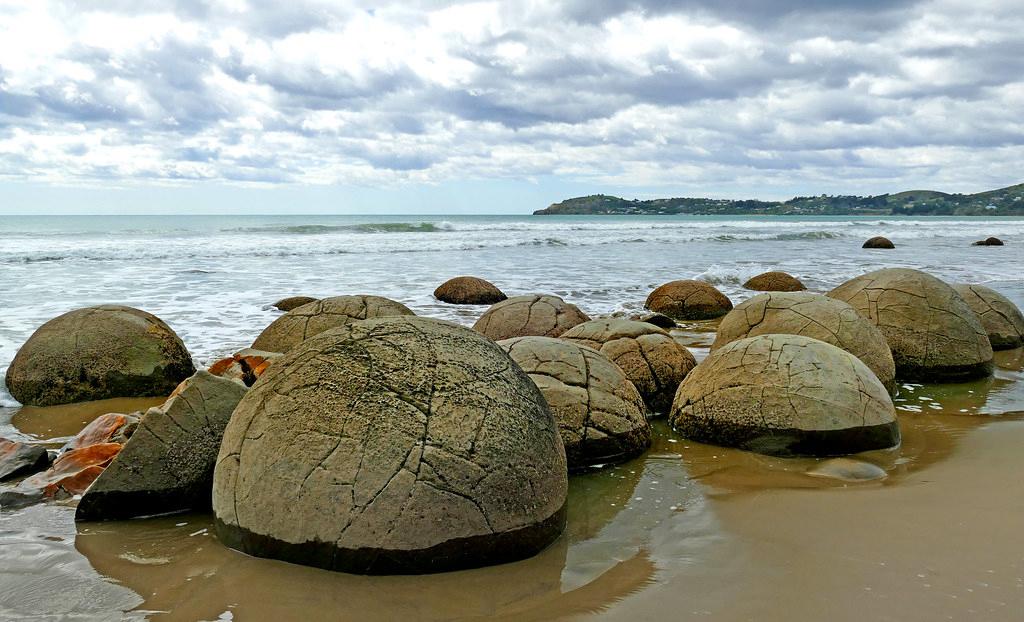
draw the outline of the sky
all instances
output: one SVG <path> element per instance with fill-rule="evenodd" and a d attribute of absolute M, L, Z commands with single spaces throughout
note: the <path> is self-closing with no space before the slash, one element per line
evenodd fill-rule
<path fill-rule="evenodd" d="M 440 2 L 430 0 L 391 2 L 119 0 L 72 2 L 0 0 L 0 213 L 525 213 L 567 197 L 603 193 L 634 198 L 681 196 L 777 199 L 814 194 L 873 194 L 923 188 L 970 193 L 1024 182 L 1024 4 L 1019 0 L 721 0 Z"/>

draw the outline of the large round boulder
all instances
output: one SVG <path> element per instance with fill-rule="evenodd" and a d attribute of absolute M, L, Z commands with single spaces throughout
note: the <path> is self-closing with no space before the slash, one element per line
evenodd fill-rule
<path fill-rule="evenodd" d="M 678 385 L 696 364 L 696 360 L 689 350 L 677 342 L 664 330 L 652 324 L 624 319 L 599 319 L 580 324 L 562 334 L 561 339 L 597 350 L 617 365 L 638 390 L 648 408 L 655 413 L 667 413 Z"/>
<path fill-rule="evenodd" d="M 978 316 L 994 350 L 1013 349 L 1024 345 L 1024 316 L 1018 307 L 1006 297 L 990 288 L 980 285 L 961 284 L 952 286 Z"/>
<path fill-rule="evenodd" d="M 327 330 L 358 320 L 380 317 L 415 315 L 412 311 L 399 302 L 383 297 L 368 295 L 347 295 L 318 300 L 298 307 L 276 319 L 259 335 L 252 345 L 252 349 L 268 352 L 284 353 L 302 341 Z"/>
<path fill-rule="evenodd" d="M 892 241 L 885 237 L 881 236 L 877 236 L 871 238 L 864 242 L 861 248 L 868 249 L 894 249 L 895 247 Z"/>
<path fill-rule="evenodd" d="M 678 280 L 661 285 L 650 293 L 645 303 L 645 308 L 678 320 L 698 320 L 713 319 L 725 315 L 733 306 L 728 297 L 708 283 L 696 280 Z"/>
<path fill-rule="evenodd" d="M 435 299 L 452 304 L 491 305 L 507 299 L 507 297 L 503 292 L 490 282 L 480 278 L 471 276 L 461 276 L 450 279 L 434 290 Z"/>
<path fill-rule="evenodd" d="M 869 273 L 851 280 L 829 292 L 828 296 L 848 303 L 880 329 L 892 352 L 898 380 L 927 382 L 957 382 L 990 375 L 993 369 L 993 352 L 987 335 L 977 315 L 952 287 L 935 277 L 917 270 L 902 268 L 888 268 Z"/>
<path fill-rule="evenodd" d="M 710 349 L 716 350 L 736 340 L 764 334 L 791 334 L 814 338 L 836 346 L 855 355 L 871 369 L 888 390 L 895 390 L 895 366 L 893 357 L 885 338 L 876 326 L 845 302 L 822 295 L 808 292 L 772 292 L 755 296 L 736 306 L 720 323 L 716 338 Z"/>
<path fill-rule="evenodd" d="M 253 555 L 355 573 L 423 573 L 494 564 L 529 557 L 549 545 L 564 529 L 567 480 L 565 454 L 555 421 L 541 393 L 527 375 L 493 342 L 467 328 L 436 320 L 414 317 L 388 317 L 353 322 L 309 338 L 270 366 L 237 406 L 225 431 L 214 474 L 213 504 L 218 536 L 227 545 Z"/>
<path fill-rule="evenodd" d="M 565 448 L 569 471 L 577 471 L 590 467 L 623 461 L 644 451 L 651 444 L 651 432 L 642 397 L 620 368 L 596 350 L 559 339 L 544 337 L 522 337 L 500 341 L 499 344 L 539 387 L 555 417 Z"/>
<path fill-rule="evenodd" d="M 590 319 L 587 315 L 575 306 L 554 295 L 525 295 L 507 299 L 492 306 L 486 310 L 473 326 L 475 330 L 494 340 L 499 340 L 525 336 L 535 336 L 558 337 L 567 330 Z"/>
<path fill-rule="evenodd" d="M 901 439 L 893 404 L 886 389 L 870 369 L 856 357 L 841 349 L 818 340 L 798 335 L 767 334 L 734 341 L 711 353 L 680 385 L 670 415 L 670 424 L 682 435 L 696 441 L 738 448 L 773 455 L 838 455 L 896 446 Z"/>
<path fill-rule="evenodd" d="M 743 285 L 744 288 L 757 291 L 767 291 L 790 292 L 802 291 L 807 289 L 800 280 L 785 272 L 777 271 L 769 271 L 750 278 Z"/>
<path fill-rule="evenodd" d="M 169 326 L 154 315 L 131 307 L 116 305 L 104 305 L 74 310 L 50 320 L 37 329 L 16 354 L 7 372 L 6 383 L 10 394 L 24 405 L 45 406 L 118 397 L 143 397 L 167 395 L 183 380 L 195 372 L 191 357 L 181 340 Z"/>

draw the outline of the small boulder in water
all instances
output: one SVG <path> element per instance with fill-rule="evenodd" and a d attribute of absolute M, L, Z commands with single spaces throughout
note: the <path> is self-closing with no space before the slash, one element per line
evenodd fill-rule
<path fill-rule="evenodd" d="M 648 323 L 663 329 L 668 330 L 677 326 L 676 321 L 666 315 L 659 313 L 647 313 L 634 316 L 629 318 L 638 321 Z"/>
<path fill-rule="evenodd" d="M 695 280 L 678 280 L 661 285 L 650 293 L 645 303 L 645 308 L 668 316 L 676 320 L 701 320 L 718 318 L 726 314 L 733 306 L 729 298 L 713 286 L 703 281 Z"/>
<path fill-rule="evenodd" d="M 276 301 L 272 306 L 279 310 L 287 312 L 309 303 L 314 302 L 318 299 L 306 296 L 293 296 Z"/>
<path fill-rule="evenodd" d="M 881 236 L 877 236 L 871 238 L 864 242 L 861 248 L 870 249 L 894 249 L 895 245 L 888 238 Z"/>
<path fill-rule="evenodd" d="M 848 482 L 880 480 L 886 478 L 888 474 L 885 470 L 872 463 L 854 459 L 842 457 L 823 461 L 807 472 L 810 476 L 835 479 Z"/>
<path fill-rule="evenodd" d="M 450 279 L 434 290 L 435 299 L 451 304 L 492 305 L 507 299 L 506 295 L 499 289 L 491 283 L 481 278 L 470 276 L 461 276 Z"/>
<path fill-rule="evenodd" d="M 526 336 L 556 337 L 575 326 L 591 319 L 577 307 L 554 295 L 525 295 L 507 299 L 488 308 L 474 324 L 473 329 L 496 341 L 504 339 Z"/>
<path fill-rule="evenodd" d="M 1000 239 L 996 237 L 989 237 L 985 239 L 975 242 L 971 245 L 976 246 L 1003 246 L 1004 242 Z"/>
<path fill-rule="evenodd" d="M 786 292 L 803 291 L 807 289 L 800 280 L 785 272 L 777 271 L 770 271 L 755 276 L 746 281 L 742 286 L 747 289 L 758 291 Z"/>
<path fill-rule="evenodd" d="M 49 454 L 45 448 L 35 445 L 0 438 L 0 482 L 35 473 L 48 467 L 50 462 Z"/>

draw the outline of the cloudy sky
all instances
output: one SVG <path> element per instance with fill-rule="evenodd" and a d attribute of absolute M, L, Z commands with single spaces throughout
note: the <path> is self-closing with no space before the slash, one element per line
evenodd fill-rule
<path fill-rule="evenodd" d="M 348 2 L 236 0 L 63 2 L 0 0 L 0 211 L 30 213 L 65 211 L 526 212 L 568 196 L 604 192 L 628 197 L 689 196 L 780 198 L 821 192 L 870 194 L 920 187 L 969 192 L 1024 182 L 1024 7 L 1019 0 L 702 0 L 615 2 L 608 0 L 469 2 Z"/>

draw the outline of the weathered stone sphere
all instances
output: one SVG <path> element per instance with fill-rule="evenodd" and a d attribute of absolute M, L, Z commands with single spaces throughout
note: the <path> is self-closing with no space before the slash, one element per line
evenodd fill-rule
<path fill-rule="evenodd" d="M 279 300 L 272 305 L 279 310 L 287 312 L 315 301 L 318 299 L 307 296 L 294 296 Z"/>
<path fill-rule="evenodd" d="M 597 351 L 565 340 L 545 337 L 523 337 L 500 341 L 499 344 L 539 387 L 557 422 L 565 448 L 569 471 L 577 471 L 589 467 L 624 461 L 642 452 L 651 444 L 651 432 L 641 396 L 620 368 Z"/>
<path fill-rule="evenodd" d="M 689 350 L 677 342 L 664 330 L 652 324 L 622 319 L 599 319 L 580 324 L 562 334 L 561 339 L 597 350 L 617 365 L 638 390 L 648 408 L 655 413 L 667 413 L 678 385 L 696 364 L 696 360 Z"/>
<path fill-rule="evenodd" d="M 738 305 L 721 320 L 712 350 L 716 350 L 736 340 L 764 334 L 793 334 L 817 339 L 838 347 L 856 356 L 872 370 L 886 388 L 892 392 L 895 388 L 895 365 L 889 346 L 879 329 L 847 303 L 819 294 L 804 292 L 772 292 L 755 296 Z"/>
<path fill-rule="evenodd" d="M 948 284 L 924 272 L 903 268 L 890 268 L 869 273 L 848 281 L 828 293 L 829 297 L 847 302 L 879 328 L 891 349 L 896 367 L 897 378 L 901 380 L 927 382 L 957 382 L 990 375 L 993 369 L 993 353 L 988 337 L 977 315 Z"/>
<path fill-rule="evenodd" d="M 498 303 L 486 310 L 473 326 L 475 330 L 494 340 L 499 340 L 525 336 L 536 336 L 557 337 L 573 326 L 588 321 L 589 317 L 574 305 L 552 295 L 526 295 L 514 297 Z"/>
<path fill-rule="evenodd" d="M 989 237 L 985 239 L 975 242 L 971 245 L 976 246 L 1003 246 L 1004 242 L 1000 239 L 996 237 Z"/>
<path fill-rule="evenodd" d="M 887 238 L 882 236 L 877 236 L 871 238 L 864 242 L 861 248 L 870 249 L 894 249 L 895 245 Z"/>
<path fill-rule="evenodd" d="M 645 303 L 645 308 L 678 320 L 700 320 L 717 318 L 726 314 L 733 306 L 730 300 L 720 291 L 706 282 L 695 280 L 678 280 L 661 285 L 650 293 Z"/>
<path fill-rule="evenodd" d="M 743 285 L 744 288 L 757 291 L 767 291 L 790 292 L 802 291 L 807 289 L 800 280 L 787 273 L 779 271 L 770 271 L 755 276 L 746 281 Z"/>
<path fill-rule="evenodd" d="M 1016 305 L 1003 295 L 985 286 L 961 284 L 952 286 L 978 316 L 994 350 L 1013 349 L 1024 345 L 1024 316 Z"/>
<path fill-rule="evenodd" d="M 443 302 L 454 304 L 491 305 L 508 299 L 504 293 L 490 282 L 483 279 L 471 276 L 461 276 L 450 279 L 434 290 L 434 297 Z"/>
<path fill-rule="evenodd" d="M 886 389 L 872 372 L 858 358 L 839 348 L 815 339 L 797 335 L 767 334 L 734 341 L 713 352 L 691 372 L 679 387 L 670 415 L 670 424 L 681 434 L 696 441 L 739 448 L 771 455 L 838 455 L 896 446 L 901 440 L 893 404 Z"/>
<path fill-rule="evenodd" d="M 286 352 L 299 343 L 308 338 L 330 329 L 358 320 L 380 317 L 415 315 L 405 305 L 387 298 L 369 295 L 348 295 L 318 300 L 296 308 L 275 320 L 259 335 L 252 345 L 253 349 L 268 352 Z"/>
<path fill-rule="evenodd" d="M 309 338 L 272 365 L 239 403 L 226 428 L 214 475 L 213 503 L 218 535 L 224 544 L 253 555 L 354 573 L 425 573 L 494 564 L 529 557 L 546 547 L 564 530 L 567 477 L 565 454 L 553 416 L 536 385 L 496 344 L 467 328 L 433 319 L 402 316 L 356 321 Z"/>
<path fill-rule="evenodd" d="M 16 354 L 7 372 L 6 383 L 10 394 L 24 405 L 45 406 L 118 397 L 142 397 L 168 395 L 183 380 L 195 372 L 191 357 L 181 340 L 169 326 L 154 315 L 131 307 L 116 305 L 104 305 L 74 310 L 50 320 L 37 329 Z"/>

